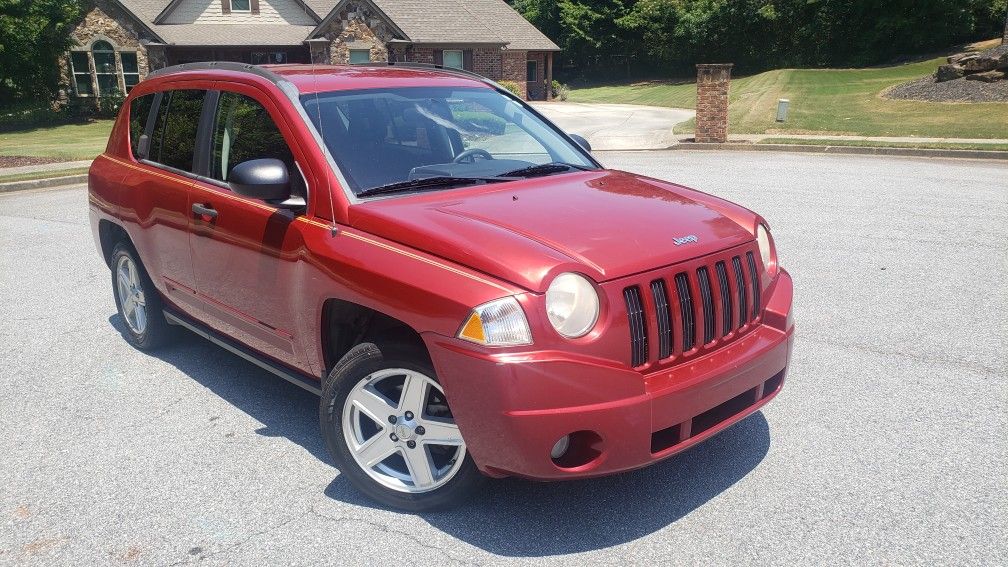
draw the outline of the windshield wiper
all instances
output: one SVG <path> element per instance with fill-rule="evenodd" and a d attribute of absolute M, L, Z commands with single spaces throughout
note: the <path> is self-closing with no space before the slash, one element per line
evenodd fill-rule
<path fill-rule="evenodd" d="M 494 183 L 508 181 L 508 179 L 500 178 L 440 176 L 422 178 L 392 183 L 362 190 L 356 196 L 363 197 L 425 189 L 454 187 L 484 183 Z"/>
<path fill-rule="evenodd" d="M 561 162 L 551 162 L 549 163 L 529 166 L 504 173 L 499 175 L 499 177 L 532 177 L 574 170 L 586 171 L 594 168 L 585 166 Z"/>

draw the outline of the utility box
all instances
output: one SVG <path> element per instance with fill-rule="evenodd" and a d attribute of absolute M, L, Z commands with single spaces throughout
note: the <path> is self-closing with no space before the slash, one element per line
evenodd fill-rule
<path fill-rule="evenodd" d="M 779 99 L 778 104 L 776 121 L 782 123 L 786 121 L 790 103 L 789 99 Z"/>

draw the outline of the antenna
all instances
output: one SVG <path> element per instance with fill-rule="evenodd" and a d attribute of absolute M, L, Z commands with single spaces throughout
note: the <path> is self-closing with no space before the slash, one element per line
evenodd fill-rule
<path fill-rule="evenodd" d="M 309 42 L 308 46 L 314 92 L 317 127 L 321 141 L 321 150 L 324 156 L 328 155 L 329 151 L 328 147 L 325 141 L 325 130 L 322 120 L 320 104 L 318 92 L 318 85 L 316 63 L 311 44 Z M 331 224 L 330 233 L 332 237 L 336 237 L 338 233 L 334 209 L 334 199 L 331 187 L 331 173 L 327 158 L 326 161 L 325 181 L 327 197 L 329 201 L 331 218 Z M 307 19 L 313 19 L 308 13 L 307 3 L 302 0 L 301 3 L 303 10 Z"/>

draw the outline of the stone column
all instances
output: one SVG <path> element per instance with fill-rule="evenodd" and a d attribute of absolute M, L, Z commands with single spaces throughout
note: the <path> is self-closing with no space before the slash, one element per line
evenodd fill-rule
<path fill-rule="evenodd" d="M 734 64 L 697 64 L 697 90 L 696 123 L 695 141 L 701 143 L 723 143 L 727 141 L 728 125 L 728 98 L 731 70 Z"/>

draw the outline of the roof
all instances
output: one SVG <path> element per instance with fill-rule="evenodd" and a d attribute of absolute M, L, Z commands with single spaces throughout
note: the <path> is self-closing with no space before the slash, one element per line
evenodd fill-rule
<path fill-rule="evenodd" d="M 502 0 L 440 0 L 434 3 L 427 0 L 364 0 L 382 12 L 405 36 L 405 40 L 418 44 L 482 44 L 505 45 L 510 49 L 556 51 L 560 48 Z M 166 43 L 178 45 L 212 45 L 216 46 L 239 45 L 297 45 L 310 38 L 317 31 L 317 27 L 274 23 L 214 25 L 212 33 L 208 33 L 208 24 L 165 24 L 155 23 L 163 12 L 177 3 L 170 0 L 118 0 L 118 2 Z M 324 20 L 348 0 L 302 0 L 311 18 Z"/>

